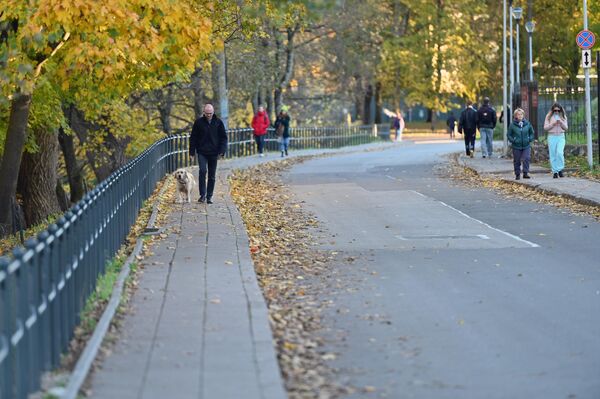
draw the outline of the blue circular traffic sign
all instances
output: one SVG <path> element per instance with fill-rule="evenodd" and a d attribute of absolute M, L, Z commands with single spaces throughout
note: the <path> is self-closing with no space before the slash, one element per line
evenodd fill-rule
<path fill-rule="evenodd" d="M 595 42 L 595 37 L 594 33 L 588 30 L 583 30 L 578 33 L 576 40 L 577 45 L 582 49 L 586 50 L 590 49 L 594 46 Z"/>

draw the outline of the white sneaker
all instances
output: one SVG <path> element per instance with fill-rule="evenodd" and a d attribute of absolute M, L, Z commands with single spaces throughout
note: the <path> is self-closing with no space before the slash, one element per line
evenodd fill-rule
<path fill-rule="evenodd" d="M 264 153 L 260 153 L 259 156 L 260 157 L 264 157 Z"/>

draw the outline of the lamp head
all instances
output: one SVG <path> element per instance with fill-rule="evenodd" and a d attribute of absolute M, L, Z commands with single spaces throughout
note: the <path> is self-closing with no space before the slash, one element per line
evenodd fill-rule
<path fill-rule="evenodd" d="M 527 21 L 525 25 L 526 31 L 529 33 L 533 33 L 535 28 L 535 22 L 533 21 Z"/>
<path fill-rule="evenodd" d="M 523 10 L 521 7 L 514 7 L 512 10 L 512 15 L 514 19 L 519 20 L 522 18 Z"/>

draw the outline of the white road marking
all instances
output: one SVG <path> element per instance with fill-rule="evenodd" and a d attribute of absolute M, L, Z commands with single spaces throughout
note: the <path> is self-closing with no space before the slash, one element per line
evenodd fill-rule
<path fill-rule="evenodd" d="M 414 190 L 410 190 L 410 191 L 423 197 L 428 198 L 440 203 L 444 206 L 449 208 L 469 219 L 477 222 L 493 230 L 512 238 L 516 240 L 524 243 L 534 248 L 540 247 L 539 245 L 521 238 L 517 236 L 507 232 L 491 226 L 488 224 L 482 221 L 472 217 L 457 209 L 443 202 L 427 196 L 419 192 Z"/>

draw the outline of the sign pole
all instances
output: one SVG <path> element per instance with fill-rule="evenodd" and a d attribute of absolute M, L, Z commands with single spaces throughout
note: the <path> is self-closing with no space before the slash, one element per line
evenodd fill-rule
<path fill-rule="evenodd" d="M 507 42 L 506 37 L 506 21 L 507 15 L 506 4 L 506 0 L 503 0 L 503 156 L 506 157 L 508 153 L 508 142 L 507 137 L 508 121 L 513 120 L 507 109 L 507 77 L 506 64 L 507 60 L 506 49 Z"/>
<path fill-rule="evenodd" d="M 591 170 L 593 167 L 592 141 L 591 122 L 591 113 L 590 78 L 590 67 L 584 68 L 585 84 L 585 119 L 587 142 L 587 158 L 588 164 Z M 583 0 L 583 8 L 584 28 L 587 32 L 588 27 L 587 0 Z"/>
<path fill-rule="evenodd" d="M 596 51 L 596 59 L 597 81 L 597 98 L 599 99 L 597 102 L 598 109 L 597 120 L 598 148 L 598 162 L 600 166 L 600 51 Z"/>

